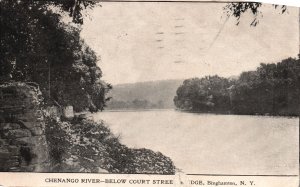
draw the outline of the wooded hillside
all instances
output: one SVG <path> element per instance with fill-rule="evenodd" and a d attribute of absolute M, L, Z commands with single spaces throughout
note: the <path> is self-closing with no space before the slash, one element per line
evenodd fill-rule
<path fill-rule="evenodd" d="M 124 84 L 114 85 L 112 89 L 109 94 L 112 98 L 107 104 L 107 109 L 157 109 L 174 108 L 173 98 L 176 93 L 176 90 L 180 84 L 182 84 L 183 80 L 163 80 L 161 81 L 145 82 L 141 82 L 129 84 Z"/>

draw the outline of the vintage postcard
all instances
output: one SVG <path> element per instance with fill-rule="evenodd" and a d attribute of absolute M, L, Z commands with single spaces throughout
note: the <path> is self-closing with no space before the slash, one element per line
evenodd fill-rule
<path fill-rule="evenodd" d="M 299 187 L 299 117 L 300 111 L 299 8 L 285 5 L 276 5 L 258 2 L 198 1 L 90 1 L 78 0 L 52 1 L 2 0 L 1 7 L 0 121 L 0 187 L 27 187 L 126 186 L 176 186 L 181 187 L 214 186 Z"/>

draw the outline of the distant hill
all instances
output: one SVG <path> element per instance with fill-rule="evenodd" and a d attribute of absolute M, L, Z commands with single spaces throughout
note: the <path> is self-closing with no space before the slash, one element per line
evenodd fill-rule
<path fill-rule="evenodd" d="M 113 88 L 108 95 L 113 98 L 107 103 L 107 109 L 158 109 L 175 108 L 174 104 L 173 99 L 176 94 L 177 89 L 183 82 L 183 80 L 163 80 L 159 81 L 143 82 L 123 84 L 113 85 Z"/>

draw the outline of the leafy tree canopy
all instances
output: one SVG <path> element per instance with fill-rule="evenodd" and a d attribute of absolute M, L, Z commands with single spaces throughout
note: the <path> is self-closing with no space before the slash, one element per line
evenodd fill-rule
<path fill-rule="evenodd" d="M 61 1 L 29 1 L 25 0 L 13 1 L 6 1 L 0 1 L 1 9 L 1 56 L 0 77 L 2 81 L 16 81 L 35 82 L 39 84 L 44 97 L 47 104 L 73 105 L 76 111 L 81 111 L 87 109 L 91 111 L 102 110 L 105 105 L 105 93 L 112 87 L 100 79 L 102 75 L 101 69 L 97 65 L 98 59 L 94 52 L 80 37 L 80 28 L 66 24 L 61 21 L 63 13 L 67 11 L 73 19 L 74 23 L 82 24 L 82 8 L 93 7 L 96 2 L 88 1 L 71 0 Z M 61 12 L 53 11 L 54 6 L 59 8 Z"/>
<path fill-rule="evenodd" d="M 260 10 L 262 6 L 262 3 L 256 2 L 234 2 L 232 3 L 228 3 L 224 8 L 224 10 L 227 15 L 227 16 L 231 16 L 231 15 L 237 18 L 237 23 L 235 24 L 239 25 L 241 16 L 248 11 L 252 13 L 255 17 L 253 21 L 252 21 L 250 25 L 252 26 L 256 26 L 259 22 L 258 15 L 262 16 L 262 12 Z M 273 5 L 275 9 L 281 9 L 281 12 L 282 14 L 286 12 L 287 10 L 287 6 L 283 5 Z"/>
<path fill-rule="evenodd" d="M 186 79 L 183 83 L 177 90 L 177 94 L 174 99 L 175 106 L 181 110 L 204 112 L 224 113 L 245 114 L 260 114 L 283 115 L 297 115 L 299 111 L 300 96 L 300 59 L 289 58 L 275 64 L 261 64 L 256 71 L 249 71 L 241 73 L 238 79 L 228 79 L 215 76 L 209 76 L 199 79 L 200 78 Z"/>

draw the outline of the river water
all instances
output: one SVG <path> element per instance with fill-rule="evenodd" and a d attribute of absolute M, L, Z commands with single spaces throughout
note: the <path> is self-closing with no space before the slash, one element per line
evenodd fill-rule
<path fill-rule="evenodd" d="M 133 148 L 145 148 L 160 152 L 169 157 L 173 160 L 176 167 L 188 174 L 221 174 L 270 175 L 294 175 L 298 174 L 299 142 L 299 122 L 297 118 L 258 116 L 236 115 L 224 115 L 208 114 L 186 113 L 173 110 L 152 110 L 150 111 L 128 111 L 102 112 L 94 114 L 94 119 L 97 120 L 101 119 L 107 122 L 110 128 L 115 135 L 120 135 L 121 139 L 121 143 Z"/>

